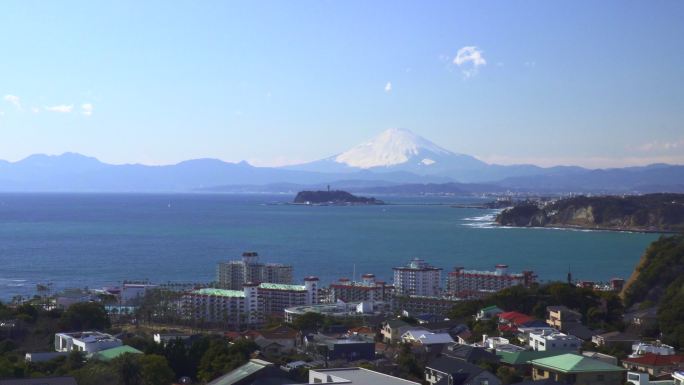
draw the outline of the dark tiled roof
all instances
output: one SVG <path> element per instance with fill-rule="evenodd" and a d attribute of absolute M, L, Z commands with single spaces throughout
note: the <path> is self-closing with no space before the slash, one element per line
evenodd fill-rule
<path fill-rule="evenodd" d="M 442 372 L 447 373 L 453 377 L 454 381 L 454 385 L 459 385 L 466 382 L 470 379 L 486 370 L 477 366 L 457 359 L 446 357 L 440 357 L 432 360 L 427 364 L 427 367 Z"/>
<path fill-rule="evenodd" d="M 478 363 L 482 361 L 493 362 L 498 362 L 499 358 L 496 354 L 489 352 L 482 348 L 459 344 L 445 345 L 442 351 L 443 356 L 457 359 L 471 363 Z"/>
<path fill-rule="evenodd" d="M 556 381 L 549 378 L 550 379 L 538 380 L 537 381 L 529 380 L 513 384 L 511 385 L 563 385 L 563 383 L 559 382 Z"/>

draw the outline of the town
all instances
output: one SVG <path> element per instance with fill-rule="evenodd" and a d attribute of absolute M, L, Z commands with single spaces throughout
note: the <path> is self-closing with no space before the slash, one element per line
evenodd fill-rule
<path fill-rule="evenodd" d="M 33 298 L 17 298 L 0 308 L 0 377 L 41 377 L 41 384 L 208 384 L 212 385 L 345 383 L 350 384 L 461 384 L 465 385 L 552 384 L 684 384 L 684 356 L 658 338 L 654 307 L 627 312 L 619 297 L 626 280 L 617 277 L 604 284 L 582 281 L 539 283 L 533 271 L 511 272 L 508 265 L 498 264 L 490 271 L 465 270 L 461 265 L 446 273 L 418 257 L 393 269 L 393 282 L 383 282 L 370 272 L 323 286 L 317 276 L 306 276 L 301 283 L 293 283 L 293 266 L 263 261 L 257 252 L 245 252 L 239 259 L 219 262 L 215 282 L 204 284 L 155 284 L 148 282 L 124 282 L 121 286 L 98 289 L 69 289 L 53 294 L 43 286 Z"/>

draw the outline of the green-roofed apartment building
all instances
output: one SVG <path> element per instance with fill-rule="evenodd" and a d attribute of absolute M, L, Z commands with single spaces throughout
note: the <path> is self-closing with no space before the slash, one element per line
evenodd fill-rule
<path fill-rule="evenodd" d="M 591 358 L 576 354 L 569 353 L 543 358 L 535 359 L 530 361 L 533 367 L 533 380 L 540 380 L 551 379 L 564 384 L 589 385 L 622 385 L 625 381 L 625 374 L 626 370 L 624 368 Z"/>
<path fill-rule="evenodd" d="M 318 303 L 318 277 L 306 277 L 303 285 L 297 285 L 273 283 L 245 283 L 242 290 L 232 290 L 213 288 L 204 288 L 186 293 L 183 298 L 183 304 L 185 313 L 188 318 L 203 322 L 239 328 L 246 327 L 257 327 L 261 325 L 267 316 L 284 316 L 284 309 L 288 307 L 310 305 Z"/>

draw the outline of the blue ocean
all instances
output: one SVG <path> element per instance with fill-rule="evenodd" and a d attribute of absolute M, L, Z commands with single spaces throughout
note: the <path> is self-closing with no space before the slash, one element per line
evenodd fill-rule
<path fill-rule="evenodd" d="M 657 234 L 549 229 L 504 228 L 491 224 L 496 210 L 453 208 L 451 204 L 484 201 L 469 197 L 378 197 L 391 204 L 383 206 L 302 206 L 281 204 L 293 200 L 293 195 L 169 194 L 0 194 L 0 298 L 6 300 L 16 295 L 31 295 L 38 284 L 51 284 L 54 290 L 71 287 L 95 288 L 120 284 L 122 280 L 149 280 L 156 283 L 213 281 L 218 261 L 238 258 L 243 251 L 257 251 L 264 262 L 279 262 L 293 264 L 297 280 L 315 274 L 325 283 L 355 274 L 371 273 L 391 282 L 393 266 L 401 265 L 418 256 L 448 272 L 455 266 L 490 270 L 498 263 L 508 264 L 511 271 L 534 270 L 542 281 L 565 279 L 569 268 L 576 279 L 606 281 L 613 277 L 628 277 L 648 244 L 657 238 Z"/>

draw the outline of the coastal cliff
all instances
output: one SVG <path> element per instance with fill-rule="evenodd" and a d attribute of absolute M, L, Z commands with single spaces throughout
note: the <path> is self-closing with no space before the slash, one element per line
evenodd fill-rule
<path fill-rule="evenodd" d="M 383 201 L 372 198 L 357 196 L 345 191 L 336 190 L 334 191 L 302 191 L 297 194 L 294 200 L 294 203 L 299 204 L 330 204 L 345 205 L 349 204 L 356 205 L 373 205 L 384 204 Z"/>
<path fill-rule="evenodd" d="M 649 245 L 623 290 L 621 294 L 624 300 L 625 306 L 640 309 L 656 309 L 657 329 L 651 332 L 657 336 L 661 332 L 664 342 L 682 348 L 684 345 L 684 236 L 664 236 Z"/>
<path fill-rule="evenodd" d="M 635 231 L 670 232 L 679 232 L 684 231 L 684 194 L 650 194 L 638 196 L 611 196 L 589 197 L 582 196 L 567 198 L 545 203 L 524 202 L 503 211 L 497 216 L 496 221 L 499 225 L 522 227 L 559 227 Z"/>

